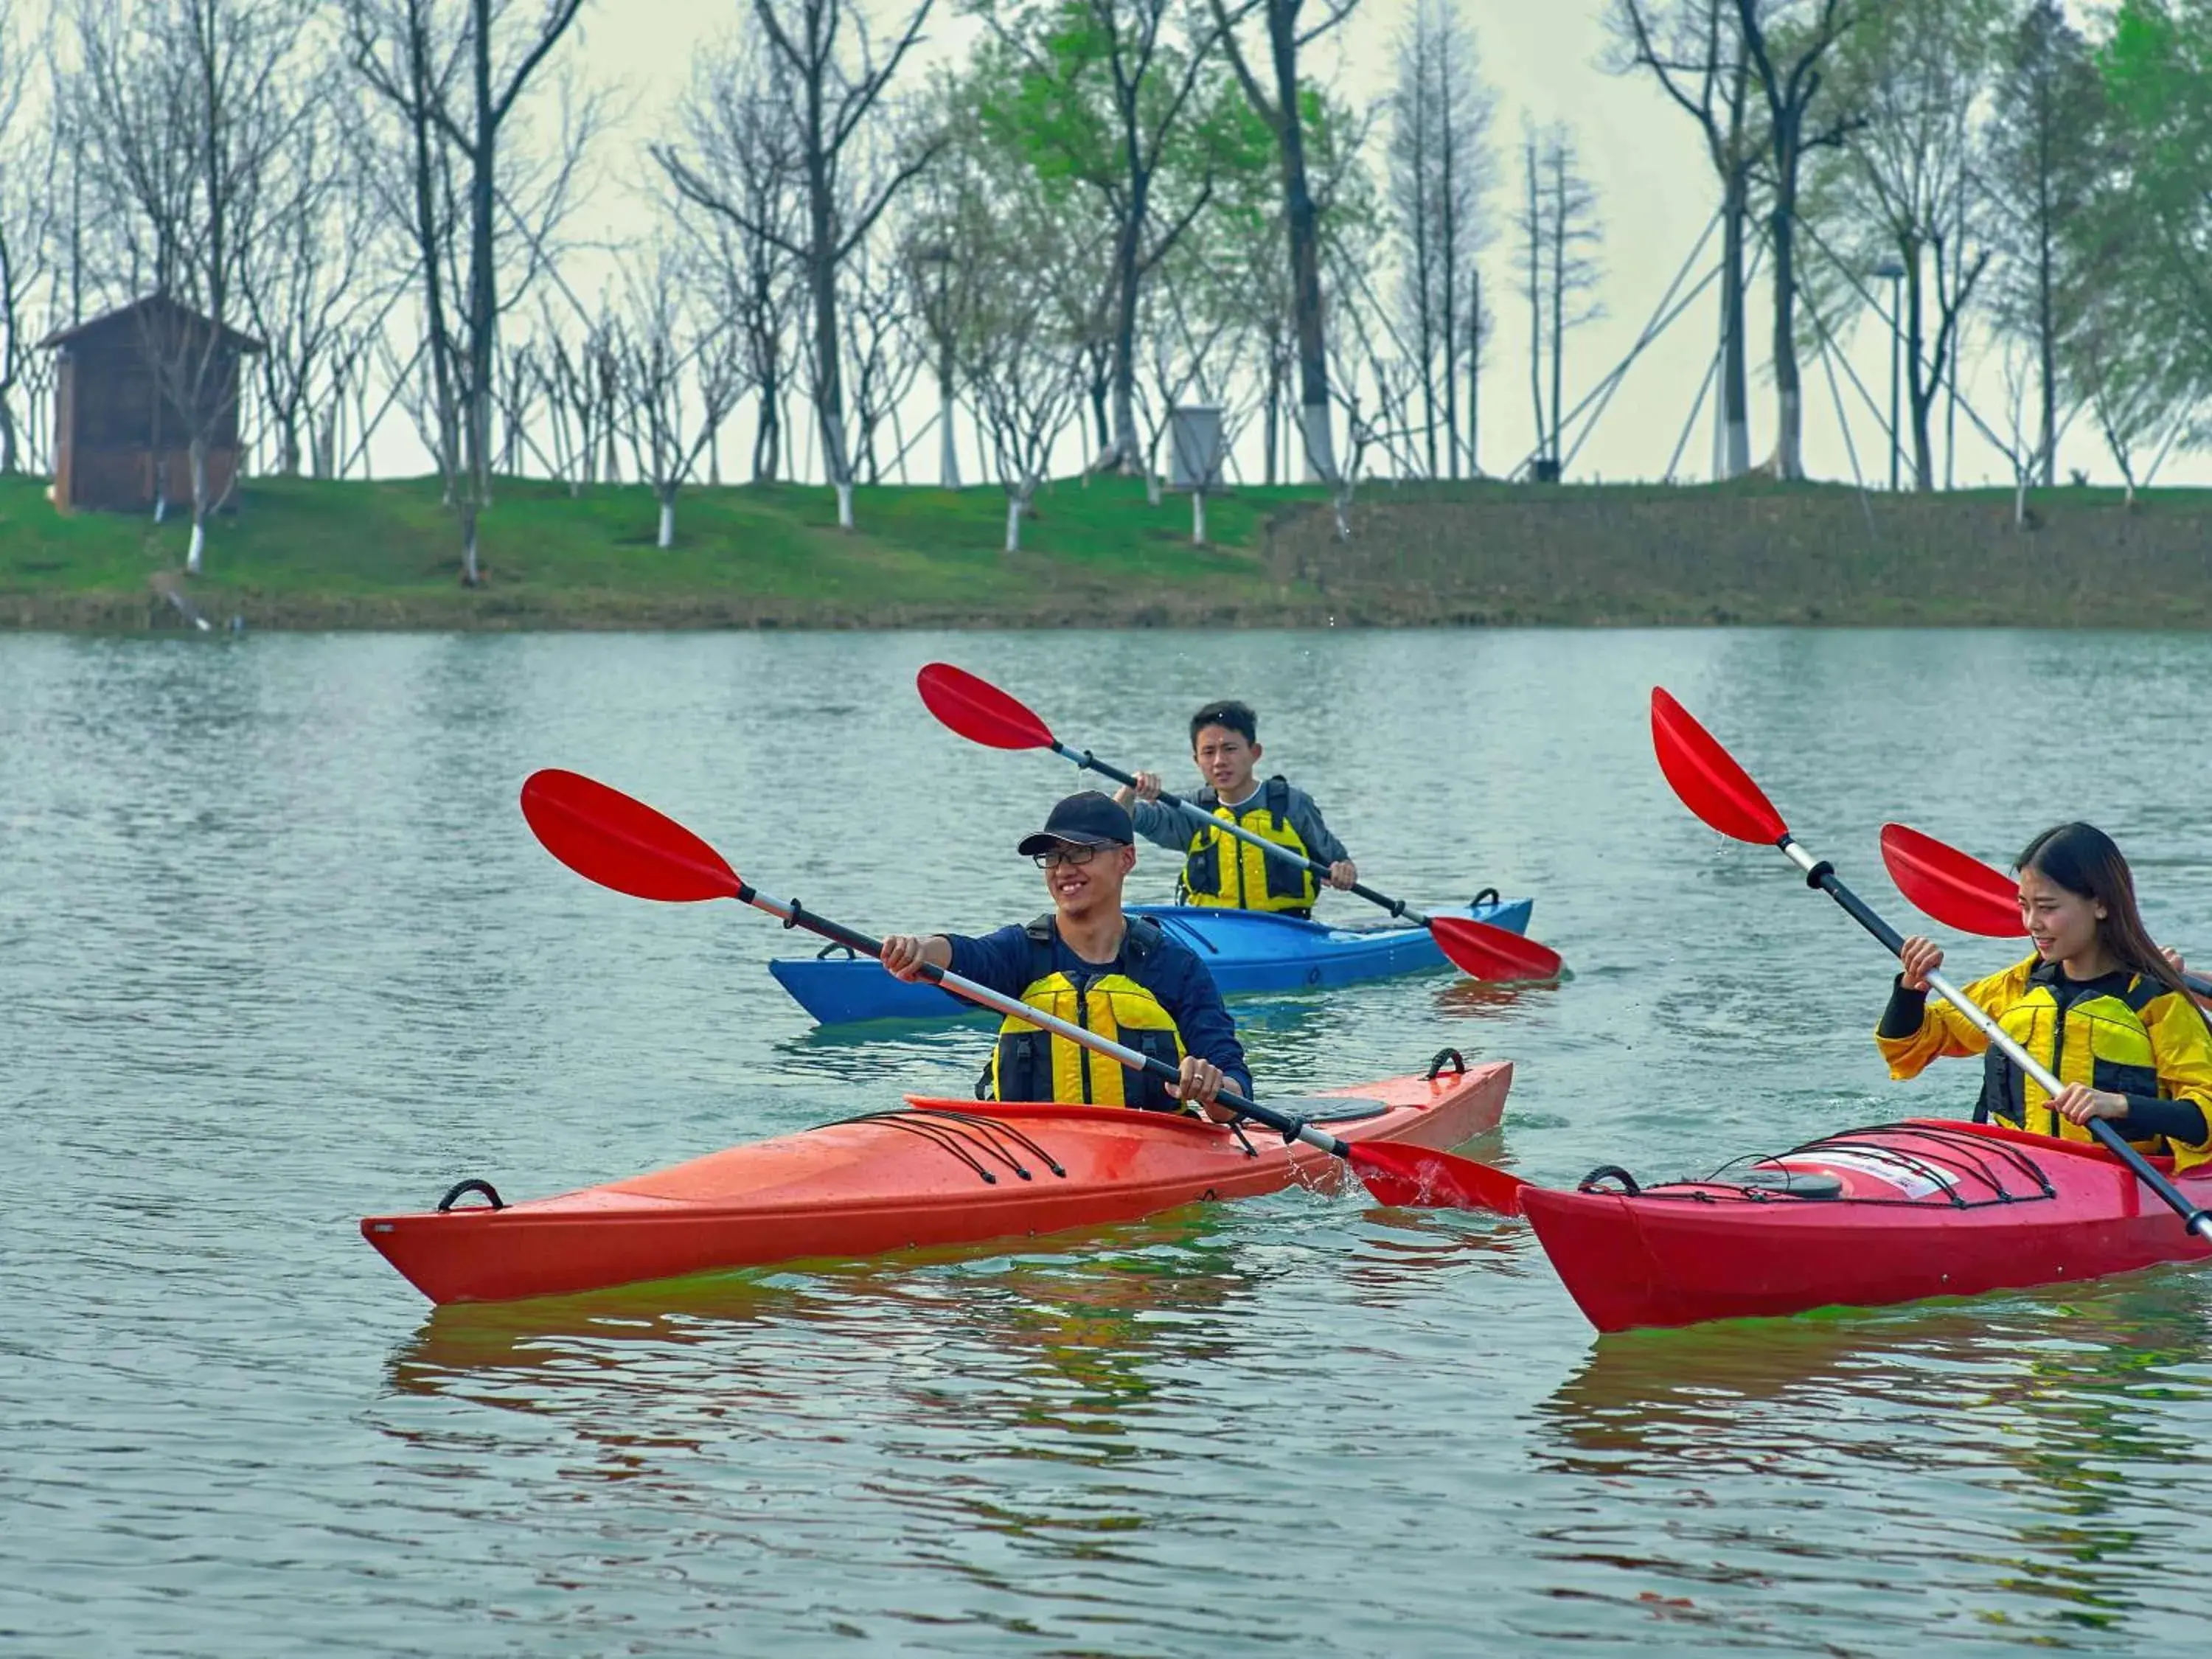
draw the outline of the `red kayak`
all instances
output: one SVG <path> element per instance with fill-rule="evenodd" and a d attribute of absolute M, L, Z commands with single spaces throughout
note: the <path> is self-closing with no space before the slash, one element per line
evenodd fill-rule
<path fill-rule="evenodd" d="M 1193 1201 L 1266 1194 L 1297 1182 L 1334 1187 L 1344 1176 L 1337 1158 L 1252 1127 L 1243 1138 L 1225 1127 L 1170 1115 L 1055 1103 L 994 1103 L 908 1097 L 905 1106 L 710 1155 L 670 1169 L 558 1196 L 496 1207 L 453 1205 L 471 1188 L 497 1201 L 483 1182 L 461 1182 L 436 1212 L 367 1218 L 361 1224 L 365 1237 L 434 1303 L 507 1300 L 805 1258 L 848 1258 L 902 1249 L 1014 1238 L 1134 1219 Z M 1441 1074 L 1442 1057 L 1429 1074 L 1398 1078 L 1276 1105 L 1299 1113 L 1346 1141 L 1388 1140 L 1443 1151 L 1498 1126 L 1512 1073 L 1502 1061 Z"/>
<path fill-rule="evenodd" d="M 1698 1181 L 1638 1188 L 1619 1170 L 1595 1171 L 1576 1192 L 1526 1186 L 1517 1199 L 1573 1298 L 1600 1331 L 1685 1325 L 1721 1318 L 1788 1315 L 1832 1304 L 1879 1305 L 2094 1279 L 2162 1263 L 2212 1258 L 2177 1216 L 2103 1147 L 1990 1125 L 1916 1120 L 1844 1133 Z M 2212 1165 L 2200 1165 L 2176 1184 L 2200 1206 L 2212 1202 Z"/>

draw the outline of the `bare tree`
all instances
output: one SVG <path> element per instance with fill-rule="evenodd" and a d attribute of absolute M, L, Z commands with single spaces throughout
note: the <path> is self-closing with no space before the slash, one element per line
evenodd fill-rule
<path fill-rule="evenodd" d="M 375 429 L 366 406 L 375 343 L 382 332 L 380 323 L 362 322 L 342 326 L 331 335 L 325 356 L 327 373 L 325 394 L 309 425 L 311 466 L 314 477 L 326 479 L 349 476 L 355 459 L 359 459 L 368 477 L 367 446 Z M 349 434 L 347 424 L 349 405 L 356 413 L 356 429 Z"/>
<path fill-rule="evenodd" d="M 548 406 L 554 472 L 567 482 L 571 496 L 580 495 L 584 485 L 618 482 L 617 471 L 609 465 L 621 442 L 615 416 L 623 380 L 621 321 L 611 310 L 585 320 L 573 339 L 544 308 L 533 342 L 533 359 L 540 373 L 539 392 Z"/>
<path fill-rule="evenodd" d="M 1978 123 L 1990 74 L 1998 17 L 1995 0 L 1892 0 L 1879 15 L 1863 18 L 1836 57 L 1839 102 L 1847 101 L 1856 125 L 1850 143 L 1820 168 L 1807 200 L 1814 216 L 1837 218 L 1848 264 L 1862 270 L 1886 255 L 1903 268 L 1901 332 L 1917 489 L 1935 488 L 1932 412 L 1954 365 L 1962 316 L 1991 254 L 1976 224 L 1974 174 L 1979 155 Z"/>
<path fill-rule="evenodd" d="M 684 299 L 698 286 L 672 252 L 662 247 L 644 270 L 631 276 L 626 320 L 615 337 L 613 353 L 617 366 L 621 423 L 639 477 L 652 486 L 659 508 L 657 547 L 673 546 L 677 493 L 694 477 L 701 458 L 745 390 L 743 344 L 711 314 Z"/>
<path fill-rule="evenodd" d="M 1994 208 L 1992 229 L 2006 257 L 1996 276 L 1998 314 L 2006 330 L 2034 345 L 2039 388 L 2039 475 L 2045 486 L 2055 483 L 2065 338 L 2075 325 L 2098 261 L 2084 256 L 2071 228 L 2085 223 L 2111 159 L 2102 129 L 2105 94 L 2088 44 L 2069 23 L 2059 0 L 2030 0 L 2004 42 L 1994 100 L 1984 183 Z"/>
<path fill-rule="evenodd" d="M 801 264 L 811 313 L 811 384 L 827 477 L 836 490 L 840 527 L 853 528 L 853 473 L 843 392 L 842 337 L 838 321 L 839 273 L 901 190 L 927 165 L 939 140 L 927 136 L 897 150 L 882 138 L 883 94 L 921 33 L 934 0 L 922 0 L 883 48 L 849 0 L 754 0 L 753 11 L 779 71 L 768 84 L 790 98 L 786 118 L 793 125 L 805 210 L 797 227 L 765 213 L 747 191 L 748 179 L 720 170 L 715 153 L 703 150 L 691 161 L 673 144 L 655 145 L 652 152 L 678 194 L 748 235 L 767 241 Z"/>
<path fill-rule="evenodd" d="M 899 256 L 908 291 L 906 314 L 921 336 L 933 362 L 937 389 L 940 488 L 957 491 L 961 486 L 956 431 L 957 370 L 955 355 L 977 289 L 975 248 L 964 234 L 965 227 L 984 217 L 979 201 L 989 192 L 986 172 L 958 137 L 921 181 L 899 232 Z"/>
<path fill-rule="evenodd" d="M 1718 472 L 1728 478 L 1749 471 L 1750 448 L 1745 320 L 1746 236 L 1754 174 L 1767 146 L 1753 118 L 1751 62 L 1735 0 L 1616 0 L 1611 23 L 1622 46 L 1621 68 L 1650 71 L 1669 100 L 1696 120 L 1720 186 L 1723 245 L 1719 279 L 1721 319 L 1720 416 L 1723 438 Z"/>
<path fill-rule="evenodd" d="M 1778 400 L 1777 439 L 1770 468 L 1779 479 L 1802 477 L 1802 386 L 1796 353 L 1796 308 L 1798 293 L 1796 232 L 1802 174 L 1807 154 L 1840 143 L 1855 125 L 1850 114 L 1832 115 L 1820 97 L 1827 79 L 1824 64 L 1837 44 L 1856 22 L 1863 0 L 1734 0 L 1742 49 L 1765 101 L 1767 220 L 1773 301 L 1772 362 Z"/>
<path fill-rule="evenodd" d="M 151 270 L 155 302 L 140 307 L 141 347 L 155 372 L 156 421 L 173 421 L 185 429 L 193 520 L 185 571 L 201 571 L 208 516 L 217 506 L 208 460 L 217 439 L 234 434 L 246 272 L 274 204 L 270 187 L 278 155 L 295 140 L 307 104 L 293 76 L 303 26 L 296 9 L 275 0 L 155 0 L 125 12 L 87 0 L 75 15 L 79 65 L 70 95 L 75 131 L 92 182 L 116 225 Z M 179 307 L 198 313 L 211 326 L 190 323 Z M 156 514 L 166 505 L 157 465 Z"/>
<path fill-rule="evenodd" d="M 386 134 L 380 165 L 372 166 L 368 179 L 386 216 L 402 230 L 410 280 L 420 284 L 423 349 L 391 384 L 439 468 L 447 507 L 458 507 L 464 457 L 455 314 L 462 280 L 458 265 L 462 185 L 434 112 L 457 98 L 463 58 L 430 9 L 431 0 L 401 0 L 392 9 L 373 12 L 358 3 L 349 17 L 349 45 L 363 78 L 397 118 L 397 131 Z M 465 552 L 464 581 L 474 580 L 473 548 Z M 379 340 L 379 356 L 391 359 L 388 342 Z"/>
<path fill-rule="evenodd" d="M 1532 126 L 1523 131 L 1524 200 L 1516 224 L 1521 238 L 1519 261 L 1530 306 L 1530 385 L 1540 466 L 1554 482 L 1561 474 L 1565 343 L 1570 331 L 1602 314 L 1591 295 L 1601 276 L 1593 252 L 1601 240 L 1594 191 L 1581 172 L 1574 141 L 1563 123 L 1540 131 Z M 1546 397 L 1545 372 L 1548 356 L 1549 397 Z"/>
<path fill-rule="evenodd" d="M 2064 374 L 2081 387 L 2097 428 L 2124 478 L 2126 506 L 2132 509 L 2138 488 L 2148 484 L 2166 453 L 2191 432 L 2197 407 L 2205 390 L 2193 382 L 2184 355 L 2173 353 L 2161 334 L 2156 313 L 2142 305 L 2123 285 L 2089 290 L 2075 326 L 2066 335 Z M 2157 446 L 2146 465 L 2145 451 Z"/>
<path fill-rule="evenodd" d="M 884 483 L 883 465 L 878 451 L 878 434 L 887 422 L 896 431 L 899 410 L 920 376 L 924 359 L 907 317 L 912 292 L 895 256 L 864 243 L 848 264 L 846 301 L 842 311 L 851 379 L 855 471 L 867 483 Z"/>
<path fill-rule="evenodd" d="M 696 204 L 678 191 L 677 214 L 703 260 L 720 274 L 722 309 L 744 344 L 746 377 L 758 394 L 750 478 L 756 484 L 773 482 L 783 472 L 785 437 L 781 413 L 793 370 L 791 332 L 805 304 L 805 289 L 798 259 L 788 251 L 804 240 L 806 209 L 799 146 L 789 112 L 797 101 L 783 58 L 766 50 L 757 27 L 744 26 L 728 48 L 703 60 L 679 109 L 679 128 L 698 177 L 711 180 L 732 211 L 684 211 Z"/>
<path fill-rule="evenodd" d="M 15 407 L 19 392 L 27 392 L 26 372 L 36 373 L 38 360 L 28 348 L 40 331 L 29 313 L 51 290 L 52 244 L 58 214 L 54 182 L 63 149 L 58 125 L 51 118 L 31 121 L 36 68 L 43 56 L 34 46 L 20 39 L 8 0 L 0 0 L 0 476 L 23 470 L 27 446 Z"/>
<path fill-rule="evenodd" d="M 961 228 L 973 261 L 972 280 L 956 342 L 957 371 L 974 404 L 990 459 L 1008 501 L 1005 551 L 1018 552 L 1021 522 L 1046 476 L 1057 437 L 1072 421 L 1079 425 L 1085 379 L 1083 337 L 1097 326 L 1095 274 L 1111 246 L 1069 214 L 1054 214 L 1030 176 L 1014 175 L 992 198 L 969 198 L 977 215 Z"/>
<path fill-rule="evenodd" d="M 1232 12 L 1225 0 L 1207 0 L 1231 64 L 1250 106 L 1277 138 L 1283 190 L 1283 221 L 1288 244 L 1293 318 L 1297 341 L 1300 398 L 1297 419 L 1309 470 L 1314 477 L 1334 483 L 1338 472 L 1334 447 L 1322 284 L 1322 237 L 1320 208 L 1309 175 L 1304 92 L 1299 69 L 1299 52 L 1345 21 L 1358 0 L 1325 0 L 1324 15 L 1309 26 L 1300 23 L 1305 0 L 1240 0 Z M 1256 77 L 1238 33 L 1238 25 L 1255 16 L 1262 22 L 1267 52 L 1261 66 L 1270 71 L 1271 91 Z"/>
<path fill-rule="evenodd" d="M 1389 155 L 1389 186 L 1401 253 L 1400 307 L 1419 374 L 1424 410 L 1423 452 L 1429 477 L 1459 476 L 1462 453 L 1457 396 L 1459 373 L 1478 337 L 1468 320 L 1476 308 L 1477 258 L 1492 235 L 1486 200 L 1496 178 L 1489 137 L 1496 95 L 1481 77 L 1474 33 L 1450 0 L 1419 0 L 1399 37 Z M 1440 412 L 1445 444 L 1440 461 L 1437 440 Z M 1470 416 L 1475 374 L 1470 373 Z"/>
<path fill-rule="evenodd" d="M 248 321 L 265 348 L 258 358 L 264 414 L 275 428 L 277 471 L 295 475 L 309 462 L 314 419 L 334 405 L 337 356 L 363 328 L 380 326 L 396 297 L 393 285 L 378 271 L 385 219 L 364 184 L 365 150 L 357 139 L 360 110 L 353 105 L 351 86 L 325 71 L 303 88 L 302 108 L 288 142 L 272 157 L 254 253 L 241 267 L 240 293 Z"/>
<path fill-rule="evenodd" d="M 532 339 L 514 342 L 502 341 L 495 360 L 494 400 L 502 436 L 498 449 L 498 471 L 512 477 L 523 471 L 523 450 L 537 447 L 528 434 L 542 394 L 542 372 L 538 361 L 539 345 Z"/>
<path fill-rule="evenodd" d="M 552 240 L 571 206 L 576 169 L 601 113 L 596 103 L 562 99 L 561 130 L 550 147 L 532 155 L 525 142 L 529 93 L 575 21 L 584 0 L 547 0 L 530 9 L 518 0 L 343 0 L 351 60 L 365 82 L 397 119 L 410 188 L 398 198 L 422 289 L 440 415 L 440 456 L 462 535 L 462 582 L 479 583 L 478 520 L 490 502 L 494 364 L 500 323 L 552 257 Z"/>
<path fill-rule="evenodd" d="M 2015 336 L 2003 341 L 2000 365 L 2007 434 L 2001 446 L 2014 474 L 2014 521 L 2016 528 L 2026 528 L 2027 491 L 2041 471 L 2038 438 L 2032 408 L 2034 384 L 2033 349 Z"/>

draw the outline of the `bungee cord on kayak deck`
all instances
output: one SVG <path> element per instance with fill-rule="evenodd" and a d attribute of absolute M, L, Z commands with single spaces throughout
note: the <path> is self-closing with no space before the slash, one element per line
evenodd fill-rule
<path fill-rule="evenodd" d="M 1603 1193 L 1606 1181 L 1626 1182 L 1622 1196 L 1717 1204 L 1740 1201 L 1753 1203 L 1927 1206 L 1939 1201 L 1954 1209 L 2039 1201 L 2056 1198 L 2057 1189 L 2040 1164 L 2023 1148 L 1927 1121 L 1870 1125 L 1816 1139 L 1780 1153 L 1741 1157 L 1722 1165 L 1708 1176 L 1643 1184 L 1616 1165 L 1602 1165 L 1577 1184 L 1578 1193 Z M 1892 1185 L 1889 1194 L 1854 1188 L 1838 1170 L 1851 1170 Z M 2034 1190 L 2018 1190 L 2006 1181 L 2006 1170 L 2033 1183 Z M 1799 1163 L 1833 1167 L 1798 1168 Z M 1919 1188 L 1912 1197 L 1899 1194 Z"/>
<path fill-rule="evenodd" d="M 936 1107 L 908 1106 L 842 1119 L 817 1127 L 835 1127 L 850 1124 L 879 1124 L 915 1134 L 938 1146 L 975 1171 L 985 1184 L 996 1185 L 998 1177 L 975 1156 L 979 1151 L 996 1158 L 1022 1181 L 1033 1180 L 1032 1173 L 1008 1152 L 1004 1142 L 1019 1146 L 1055 1176 L 1065 1180 L 1068 1172 L 1041 1144 L 1008 1123 L 977 1114 Z"/>

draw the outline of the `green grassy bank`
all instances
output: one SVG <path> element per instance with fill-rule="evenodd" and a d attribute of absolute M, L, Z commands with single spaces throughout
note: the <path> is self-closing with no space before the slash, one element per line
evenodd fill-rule
<path fill-rule="evenodd" d="M 502 482 L 483 528 L 483 586 L 460 587 L 454 526 L 432 482 L 339 483 L 254 481 L 210 530 L 204 574 L 184 591 L 218 625 L 235 614 L 252 628 L 529 628 L 1395 624 L 1991 623 L 2197 628 L 2212 624 L 2212 491 L 2160 491 L 2126 508 L 2117 492 L 2067 489 L 2035 494 L 2027 528 L 2014 526 L 2009 491 L 1888 498 L 1830 486 L 1364 486 L 1353 509 L 1353 538 L 1340 543 L 1322 492 L 1307 488 L 1237 490 L 1209 503 L 1210 548 L 1190 546 L 1187 500 L 1149 505 L 1133 482 L 1062 483 L 1039 495 L 1019 556 L 1002 554 L 1004 500 L 998 489 L 860 489 L 854 534 L 838 532 L 828 490 L 795 486 L 688 490 L 678 501 L 677 546 L 653 548 L 654 503 L 644 488 Z M 181 565 L 189 525 L 106 514 L 57 514 L 37 480 L 0 477 L 0 627 L 134 629 L 182 624 L 156 591 Z"/>

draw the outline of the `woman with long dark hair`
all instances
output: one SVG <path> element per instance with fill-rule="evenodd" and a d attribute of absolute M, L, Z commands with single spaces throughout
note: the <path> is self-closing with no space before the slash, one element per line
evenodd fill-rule
<path fill-rule="evenodd" d="M 2058 825 L 2032 840 L 2017 861 L 2022 919 L 2036 950 L 2025 962 L 1962 988 L 2066 1086 L 2054 1098 L 1948 1004 L 1929 1005 L 1928 979 L 1942 963 L 1943 951 L 1923 937 L 1907 939 L 1899 954 L 1902 969 L 1875 1033 L 1878 1045 L 1895 1079 L 1911 1079 L 1941 1056 L 1984 1054 L 1984 1079 L 1974 1121 L 1998 1118 L 2040 1133 L 2087 1140 L 2088 1121 L 2100 1116 L 2146 1153 L 2171 1153 L 2178 1171 L 2212 1159 L 2212 1028 L 2186 991 L 2178 961 L 2154 945 L 2138 913 L 2130 869 L 2112 839 L 2093 826 L 2078 822 Z"/>

